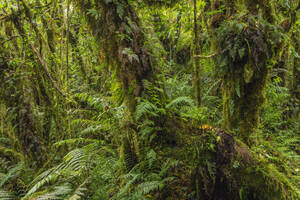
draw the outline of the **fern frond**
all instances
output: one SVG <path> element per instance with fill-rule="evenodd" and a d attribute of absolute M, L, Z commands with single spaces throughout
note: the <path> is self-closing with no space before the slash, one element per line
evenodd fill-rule
<path fill-rule="evenodd" d="M 54 181 L 58 178 L 59 174 L 60 173 L 55 172 L 53 173 L 52 173 L 42 179 L 35 184 L 26 194 L 24 198 L 21 199 L 29 199 L 27 198 L 33 195 L 31 194 L 33 194 L 44 185 L 47 183 L 51 183 L 49 182 Z"/>
<path fill-rule="evenodd" d="M 168 104 L 166 106 L 167 110 L 168 109 L 176 108 L 177 109 L 183 106 L 194 106 L 195 104 L 194 100 L 189 97 L 183 96 L 181 97 L 179 97 L 173 100 Z"/>
<path fill-rule="evenodd" d="M 104 131 L 109 130 L 109 127 L 108 127 L 104 125 L 100 125 L 96 126 L 90 126 L 86 128 L 80 132 L 79 133 L 80 136 L 88 135 L 89 134 L 96 133 L 100 132 L 104 130 Z"/>
<path fill-rule="evenodd" d="M 24 165 L 21 163 L 14 167 L 9 170 L 8 173 L 1 177 L 0 186 L 1 187 L 10 179 L 16 177 L 19 173 L 21 169 L 22 169 Z"/>
<path fill-rule="evenodd" d="M 112 199 L 118 199 L 122 197 L 131 191 L 130 190 L 130 189 L 133 184 L 139 179 L 140 179 L 142 174 L 133 174 L 129 173 L 131 174 L 127 174 L 123 177 L 131 180 L 127 181 L 126 185 L 117 193 L 115 198 Z"/>
<path fill-rule="evenodd" d="M 206 92 L 203 96 L 202 98 L 206 98 L 212 90 L 214 87 L 217 87 L 215 86 L 221 83 L 221 79 L 216 80 L 218 81 L 214 81 L 214 82 L 211 86 Z"/>
<path fill-rule="evenodd" d="M 153 191 L 161 190 L 164 186 L 163 182 L 161 181 L 151 181 L 147 182 L 144 182 L 140 184 L 136 187 L 136 190 L 138 193 L 147 194 Z"/>
<path fill-rule="evenodd" d="M 99 140 L 94 139 L 82 138 L 76 138 L 72 139 L 69 139 L 60 141 L 53 144 L 54 146 L 58 147 L 64 145 L 76 145 L 80 144 L 93 143 L 99 143 Z"/>
<path fill-rule="evenodd" d="M 39 200 L 61 200 L 65 199 L 63 197 L 71 193 L 73 190 L 70 184 L 65 184 L 63 185 L 54 187 L 54 189 L 49 191 L 45 191 L 44 194 L 39 195 L 35 196 L 33 195 L 26 199 L 32 199 L 34 196 L 34 199 Z"/>
<path fill-rule="evenodd" d="M 0 146 L 0 151 L 1 153 L 10 157 L 13 157 L 19 160 L 23 160 L 23 158 L 24 158 L 22 154 L 11 148 L 7 148 L 7 147 Z"/>
<path fill-rule="evenodd" d="M 6 172 L 9 167 L 9 160 L 8 162 L 5 158 L 1 158 L 0 156 L 0 173 L 3 172 L 3 173 Z"/>
<path fill-rule="evenodd" d="M 0 200 L 11 200 L 15 199 L 14 196 L 10 193 L 4 190 L 0 189 Z"/>
<path fill-rule="evenodd" d="M 77 200 L 81 199 L 84 195 L 84 192 L 88 189 L 84 187 L 88 181 L 89 178 L 87 178 L 82 184 L 77 187 L 73 193 L 70 198 L 67 199 L 72 200 Z"/>
<path fill-rule="evenodd" d="M 3 145 L 7 144 L 10 144 L 10 139 L 6 137 L 0 137 L 0 144 L 5 144 Z"/>
<path fill-rule="evenodd" d="M 159 115 L 160 109 L 155 105 L 150 102 L 146 101 L 145 102 L 141 102 L 137 105 L 136 112 L 136 121 L 139 121 L 140 119 L 143 115 L 147 115 L 155 117 L 158 117 Z"/>
<path fill-rule="evenodd" d="M 88 94 L 84 93 L 79 93 L 75 94 L 75 97 L 78 97 L 81 101 L 86 103 L 91 107 L 99 111 L 103 111 L 104 106 L 104 102 L 103 99 L 96 97 L 94 97 Z"/>
<path fill-rule="evenodd" d="M 162 165 L 161 170 L 159 174 L 161 177 L 165 176 L 168 171 L 171 167 L 174 167 L 178 165 L 179 163 L 179 161 L 177 160 L 167 159 L 165 163 Z"/>
<path fill-rule="evenodd" d="M 90 144 L 85 146 L 85 147 L 73 150 L 67 154 L 64 158 L 62 163 L 51 169 L 46 171 L 40 175 L 36 178 L 34 180 L 32 183 L 33 187 L 28 191 L 24 198 L 25 199 L 26 199 L 31 196 L 42 187 L 47 183 L 55 182 L 58 179 L 62 176 L 66 179 L 66 178 L 71 177 L 79 177 L 82 173 L 88 169 L 88 161 L 91 156 L 95 152 L 98 145 L 94 143 Z M 69 175 L 71 174 L 72 176 Z"/>

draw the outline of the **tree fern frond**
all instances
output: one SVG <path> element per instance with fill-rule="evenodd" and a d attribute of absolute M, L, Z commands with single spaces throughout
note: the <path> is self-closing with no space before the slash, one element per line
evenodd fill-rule
<path fill-rule="evenodd" d="M 77 187 L 73 193 L 70 198 L 67 199 L 72 200 L 77 200 L 81 199 L 84 195 L 84 192 L 88 189 L 84 187 L 88 181 L 89 178 L 87 178 L 82 184 Z"/>
<path fill-rule="evenodd" d="M 156 129 L 152 127 L 146 127 L 142 128 L 139 132 L 139 135 L 140 133 L 142 137 L 144 137 L 151 134 L 152 133 L 154 133 L 152 132 Z"/>
<path fill-rule="evenodd" d="M 101 131 L 105 130 L 103 131 L 109 130 L 109 127 L 103 125 L 99 125 L 97 126 L 90 126 L 86 128 L 80 132 L 79 133 L 80 136 L 88 135 L 88 134 L 101 132 Z"/>
<path fill-rule="evenodd" d="M 179 163 L 179 161 L 177 160 L 167 159 L 167 161 L 163 164 L 161 168 L 160 175 L 161 177 L 165 176 L 168 171 L 171 167 L 174 167 L 178 165 Z"/>
<path fill-rule="evenodd" d="M 63 200 L 66 195 L 70 194 L 73 190 L 70 184 L 65 184 L 63 185 L 62 185 L 54 187 L 54 189 L 50 191 L 46 191 L 44 194 L 34 197 L 34 199 L 39 200 Z M 29 198 L 31 199 L 33 197 L 29 197 L 28 200 Z"/>
<path fill-rule="evenodd" d="M 221 83 L 221 79 L 216 80 L 218 81 L 214 81 L 214 82 L 206 92 L 203 96 L 202 98 L 206 98 L 212 90 L 213 88 L 217 86 L 217 85 Z"/>
<path fill-rule="evenodd" d="M 0 189 L 0 200 L 11 200 L 15 199 L 14 196 L 10 193 L 4 190 Z"/>
<path fill-rule="evenodd" d="M 54 146 L 58 147 L 64 145 L 76 145 L 80 144 L 93 143 L 99 143 L 99 140 L 94 139 L 82 138 L 76 138 L 72 139 L 69 139 L 60 141 L 53 144 Z"/>
<path fill-rule="evenodd" d="M 71 184 L 66 184 L 54 187 L 54 189 L 47 192 L 45 194 L 39 195 L 34 199 L 39 200 L 61 200 L 65 199 L 72 200 L 77 200 L 81 199 L 84 195 L 84 193 L 87 189 L 83 186 L 85 186 L 87 182 L 87 180 L 86 180 L 74 190 Z"/>
<path fill-rule="evenodd" d="M 179 97 L 173 100 L 168 104 L 166 106 L 167 109 L 176 108 L 178 109 L 179 107 L 186 106 L 194 106 L 195 104 L 194 100 L 189 97 L 183 96 L 181 97 Z"/>
<path fill-rule="evenodd" d="M 164 186 L 164 185 L 162 181 L 147 181 L 149 182 L 144 182 L 140 184 L 136 187 L 136 190 L 139 194 L 139 192 L 143 194 L 147 194 L 152 191 L 153 191 L 161 190 Z"/>
<path fill-rule="evenodd" d="M 6 137 L 0 137 L 0 143 L 6 145 L 6 144 L 10 144 L 10 139 Z"/>
<path fill-rule="evenodd" d="M 1 158 L 0 156 L 0 175 L 2 171 L 3 173 L 6 172 L 6 171 L 9 167 L 9 160 L 8 162 L 5 158 Z M 1 178 L 0 180 L 2 180 Z"/>
<path fill-rule="evenodd" d="M 28 197 L 29 197 L 33 194 L 44 185 L 47 183 L 51 183 L 49 182 L 56 180 L 58 178 L 59 174 L 60 173 L 55 172 L 53 173 L 52 173 L 47 176 L 36 183 L 26 194 L 24 198 L 21 199 L 28 199 Z"/>
<path fill-rule="evenodd" d="M 91 95 L 84 93 L 79 93 L 75 94 L 75 97 L 78 97 L 81 101 L 86 103 L 91 107 L 99 111 L 103 111 L 104 103 L 103 99 L 91 96 Z"/>
<path fill-rule="evenodd" d="M 1 187 L 11 178 L 13 178 L 17 176 L 20 171 L 23 167 L 23 164 L 21 164 L 23 163 L 19 164 L 16 166 L 10 169 L 6 175 L 2 177 L 1 176 L 0 187 Z"/>
<path fill-rule="evenodd" d="M 157 106 L 153 104 L 152 103 L 147 101 L 148 102 L 141 102 L 137 105 L 136 112 L 136 120 L 139 121 L 142 116 L 145 115 L 149 115 L 154 117 L 158 117 L 160 115 L 158 115 L 160 111 L 158 107 L 157 109 Z"/>
<path fill-rule="evenodd" d="M 47 183 L 50 183 L 55 181 L 62 175 L 66 175 L 65 178 L 69 176 L 68 175 L 72 174 L 72 176 L 80 176 L 83 171 L 87 170 L 88 160 L 98 146 L 98 145 L 94 143 L 92 144 L 86 145 L 85 147 L 78 149 L 73 150 L 67 154 L 64 158 L 62 163 L 51 169 L 46 171 L 37 177 L 32 183 L 33 187 L 28 191 L 24 198 L 26 199 L 32 195 Z"/>
<path fill-rule="evenodd" d="M 8 157 L 13 157 L 19 160 L 23 160 L 23 158 L 24 158 L 22 154 L 11 148 L 0 146 L 0 152 L 4 154 L 5 155 L 10 156 Z"/>
<path fill-rule="evenodd" d="M 122 187 L 122 188 L 116 195 L 116 197 L 112 199 L 118 199 L 123 196 L 127 194 L 130 190 L 130 188 L 135 182 L 136 181 L 140 178 L 141 178 L 141 174 L 127 174 L 123 177 L 126 178 L 130 178 L 130 181 L 129 179 L 124 187 Z"/>

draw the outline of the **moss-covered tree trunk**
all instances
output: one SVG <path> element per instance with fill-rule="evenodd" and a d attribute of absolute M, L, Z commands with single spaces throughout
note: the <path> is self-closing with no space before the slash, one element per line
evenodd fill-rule
<path fill-rule="evenodd" d="M 267 67 L 263 67 L 260 69 L 253 72 L 253 77 L 248 81 L 243 78 L 248 75 L 246 75 L 247 65 L 241 68 L 243 69 L 237 71 L 233 71 L 225 75 L 223 79 L 223 107 L 224 127 L 229 130 L 237 129 L 239 133 L 241 138 L 247 143 L 249 142 L 249 138 L 256 130 L 259 124 L 259 117 L 260 111 L 265 100 L 265 89 L 267 78 L 268 71 Z M 251 68 L 255 68 L 253 65 Z"/>
<path fill-rule="evenodd" d="M 300 58 L 298 57 L 294 57 L 293 64 L 292 74 L 293 74 L 292 78 L 292 82 L 291 93 L 293 98 L 292 99 L 293 102 L 291 103 L 293 104 L 295 117 L 299 119 L 300 115 L 300 110 L 299 112 L 300 106 Z M 299 38 L 298 38 L 294 35 L 293 34 L 293 39 L 295 42 L 295 51 L 299 53 L 299 49 L 300 43 Z"/>
<path fill-rule="evenodd" d="M 201 104 L 201 70 L 200 61 L 199 57 L 194 57 L 194 81 L 197 104 L 199 107 Z M 194 50 L 196 55 L 200 55 L 201 51 L 200 47 L 200 43 L 199 34 L 200 34 L 199 29 L 199 25 L 197 13 L 198 13 L 197 8 L 197 0 L 194 0 L 193 3 L 194 13 L 193 11 L 194 17 L 194 36 L 195 50 Z"/>
<path fill-rule="evenodd" d="M 127 169 L 130 169 L 135 164 L 138 152 L 138 145 L 131 138 L 136 138 L 135 134 L 135 130 L 129 130 L 127 129 L 133 126 L 129 124 L 134 122 L 137 103 L 137 98 L 145 96 L 144 84 L 145 80 L 150 81 L 153 77 L 151 59 L 150 54 L 145 46 L 146 40 L 140 25 L 139 19 L 132 5 L 127 0 L 109 1 L 95 1 L 77 0 L 77 3 L 85 15 L 87 19 L 94 36 L 99 41 L 99 46 L 103 47 L 102 51 L 105 58 L 102 62 L 107 62 L 115 71 L 118 79 L 122 86 L 123 92 L 127 106 L 131 116 L 126 125 L 123 131 L 122 142 L 120 153 L 121 159 L 129 162 L 125 163 Z M 93 15 L 89 12 L 93 10 Z"/>
<path fill-rule="evenodd" d="M 94 35 L 98 40 L 103 48 L 104 55 L 115 69 L 119 80 L 122 84 L 125 97 L 126 97 L 129 110 L 132 114 L 135 112 L 136 107 L 137 97 L 142 97 L 144 89 L 143 82 L 145 80 L 150 80 L 152 76 L 152 67 L 150 59 L 150 55 L 145 45 L 145 36 L 141 29 L 139 20 L 133 7 L 126 0 L 122 0 L 105 3 L 107 1 L 94 1 L 96 2 L 79 0 L 77 2 L 80 6 L 83 12 L 85 13 Z M 93 15 L 88 13 L 91 9 L 95 9 L 98 14 Z"/>
<path fill-rule="evenodd" d="M 298 52 L 298 57 L 294 57 L 293 64 L 293 69 L 292 71 L 293 75 L 292 88 L 291 93 L 292 91 L 292 96 L 298 100 L 299 102 L 300 100 L 300 60 L 299 56 L 300 46 L 300 41 L 299 37 L 296 37 L 300 35 L 296 33 L 298 32 L 299 34 L 299 29 L 298 31 L 294 31 L 296 32 L 292 34 L 292 39 L 294 42 L 295 53 L 296 52 Z"/>
<path fill-rule="evenodd" d="M 265 87 L 267 82 L 268 70 L 268 62 L 270 58 L 277 54 L 274 50 L 271 53 L 271 45 L 268 41 L 268 32 L 262 28 L 252 20 L 246 17 L 241 17 L 235 18 L 235 6 L 238 2 L 231 0 L 222 1 L 216 0 L 212 2 L 212 10 L 218 10 L 223 5 L 227 8 L 224 12 L 212 15 L 211 22 L 211 26 L 216 35 L 215 40 L 217 50 L 220 54 L 217 58 L 217 66 L 222 71 L 223 89 L 223 109 L 224 127 L 229 130 L 236 130 L 245 143 L 251 144 L 250 138 L 256 131 L 259 125 L 259 117 L 261 109 L 265 101 Z M 246 1 L 245 5 L 253 19 L 258 18 L 259 9 L 261 8 L 265 22 L 272 24 L 274 21 L 272 9 L 270 2 Z M 235 23 L 229 23 L 225 20 L 230 19 Z"/>

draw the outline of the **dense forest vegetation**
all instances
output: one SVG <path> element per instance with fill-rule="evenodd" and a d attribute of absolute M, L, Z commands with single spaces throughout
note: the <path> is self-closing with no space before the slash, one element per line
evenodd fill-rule
<path fill-rule="evenodd" d="M 0 200 L 84 199 L 97 200 L 245 200 L 300 200 L 300 50 L 300 0 L 0 0 Z"/>

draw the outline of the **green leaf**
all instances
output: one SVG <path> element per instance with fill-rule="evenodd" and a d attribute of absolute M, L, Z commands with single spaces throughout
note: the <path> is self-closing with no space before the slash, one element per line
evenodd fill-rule
<path fill-rule="evenodd" d="M 235 90 L 239 98 L 241 97 L 240 90 L 240 84 L 238 84 L 240 83 L 236 84 Z"/>

